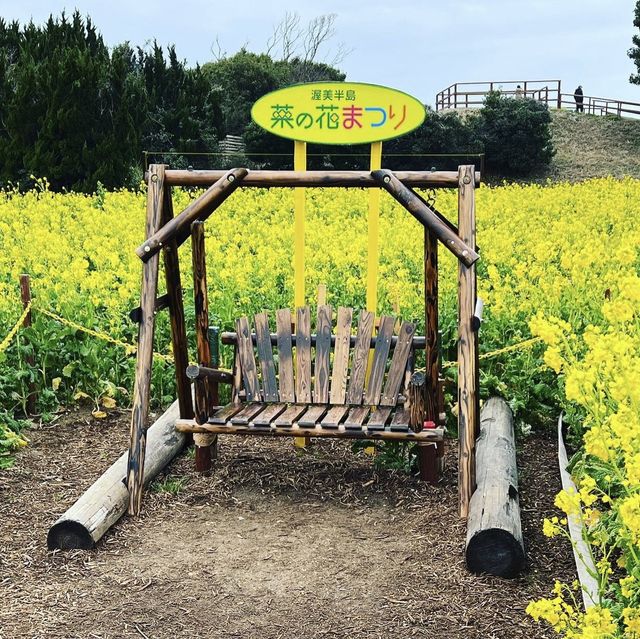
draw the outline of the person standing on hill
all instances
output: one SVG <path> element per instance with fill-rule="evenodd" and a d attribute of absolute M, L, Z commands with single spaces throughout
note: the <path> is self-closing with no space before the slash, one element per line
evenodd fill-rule
<path fill-rule="evenodd" d="M 576 112 L 584 112 L 583 100 L 584 100 L 582 87 L 579 85 L 574 92 L 574 98 L 576 105 Z"/>

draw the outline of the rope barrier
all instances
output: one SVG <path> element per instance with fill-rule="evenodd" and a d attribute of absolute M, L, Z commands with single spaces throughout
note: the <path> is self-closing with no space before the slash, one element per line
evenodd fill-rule
<path fill-rule="evenodd" d="M 108 334 L 99 332 L 67 319 L 44 308 L 36 307 L 39 312 L 63 324 L 80 331 L 107 342 L 124 348 L 127 354 L 134 354 L 137 350 L 136 346 L 126 342 L 117 339 Z M 154 353 L 154 356 L 166 362 L 174 362 L 173 357 L 159 353 Z"/>
<path fill-rule="evenodd" d="M 541 337 L 534 337 L 496 350 L 481 354 L 479 357 L 480 360 L 489 359 L 497 356 L 503 354 L 520 350 L 523 350 L 543 340 Z M 457 362 L 453 361 L 446 362 L 443 362 L 442 367 L 452 367 L 457 365 Z"/>
<path fill-rule="evenodd" d="M 31 300 L 25 307 L 23 312 L 20 317 L 4 339 L 0 344 L 0 353 L 3 353 L 8 347 L 22 325 L 26 317 L 30 311 L 32 306 Z"/>

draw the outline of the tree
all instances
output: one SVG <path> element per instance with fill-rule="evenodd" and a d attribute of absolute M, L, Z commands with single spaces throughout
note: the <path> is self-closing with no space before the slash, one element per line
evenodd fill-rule
<path fill-rule="evenodd" d="M 468 126 L 472 127 L 472 137 L 481 145 L 486 157 L 487 166 L 492 173 L 507 176 L 522 176 L 530 174 L 547 166 L 555 153 L 552 143 L 550 128 L 551 116 L 547 105 L 532 99 L 515 99 L 502 96 L 499 92 L 491 92 L 486 97 L 484 105 L 478 114 L 468 119 Z"/>
<path fill-rule="evenodd" d="M 640 85 L 640 33 L 634 35 L 632 39 L 633 47 L 628 50 L 628 55 L 632 60 L 636 67 L 637 71 L 635 74 L 631 74 L 630 79 L 629 79 L 631 83 Z M 637 0 L 636 2 L 633 26 L 637 28 L 640 32 L 640 0 Z"/>

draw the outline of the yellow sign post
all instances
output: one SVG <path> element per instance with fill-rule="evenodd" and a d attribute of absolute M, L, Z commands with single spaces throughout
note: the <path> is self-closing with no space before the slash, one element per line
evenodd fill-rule
<path fill-rule="evenodd" d="M 306 171 L 306 143 L 343 145 L 371 143 L 370 170 L 381 169 L 382 141 L 399 137 L 419 127 L 426 117 L 425 107 L 419 100 L 403 92 L 379 85 L 349 82 L 318 82 L 290 86 L 264 95 L 254 103 L 251 113 L 253 120 L 262 128 L 274 134 L 294 141 L 294 171 Z M 379 189 L 370 189 L 368 212 L 368 253 L 366 299 L 367 309 L 376 313 L 377 307 L 380 194 Z M 296 307 L 305 306 L 305 188 L 294 188 L 294 302 Z M 304 445 L 305 438 L 296 438 L 296 445 Z"/>

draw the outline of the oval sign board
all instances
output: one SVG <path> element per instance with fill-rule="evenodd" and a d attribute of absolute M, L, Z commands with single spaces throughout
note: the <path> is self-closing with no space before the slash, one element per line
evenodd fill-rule
<path fill-rule="evenodd" d="M 255 102 L 251 111 L 252 119 L 262 128 L 276 135 L 294 140 L 324 144 L 356 144 L 387 140 L 401 136 L 419 127 L 425 119 L 426 113 L 424 105 L 417 99 L 401 91 L 373 84 L 346 82 L 320 82 L 295 85 L 266 94 Z"/>

